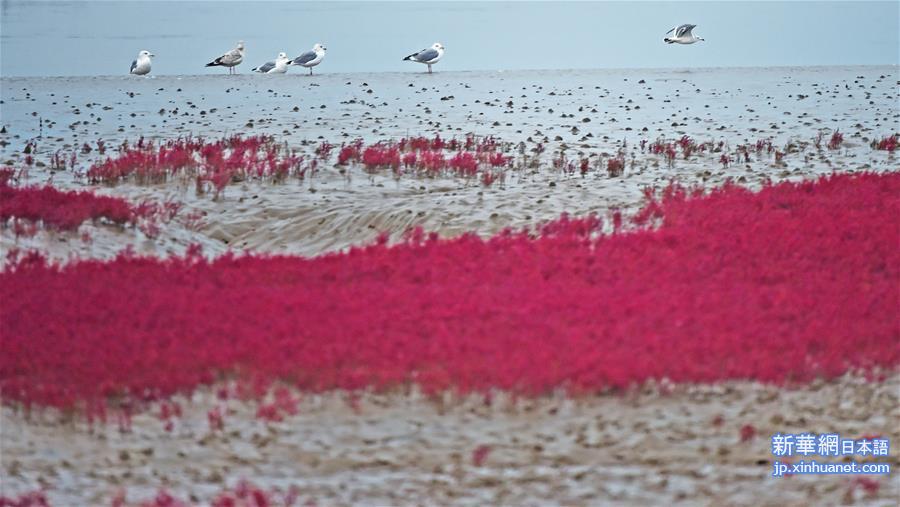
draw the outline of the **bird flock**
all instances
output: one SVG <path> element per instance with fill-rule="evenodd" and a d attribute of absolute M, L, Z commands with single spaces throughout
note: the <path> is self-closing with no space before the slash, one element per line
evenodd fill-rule
<path fill-rule="evenodd" d="M 274 61 L 269 61 L 252 69 L 253 72 L 268 74 L 285 74 L 290 66 L 298 66 L 310 69 L 308 74 L 313 75 L 313 67 L 318 65 L 324 60 L 327 48 L 322 43 L 316 43 L 311 50 L 305 52 L 293 59 L 288 58 L 286 52 L 279 52 Z M 443 57 L 445 49 L 441 42 L 436 42 L 430 47 L 410 54 L 402 59 L 426 65 L 428 74 L 432 73 L 432 66 L 440 61 Z M 245 49 L 244 41 L 239 41 L 236 47 L 207 63 L 205 67 L 226 67 L 230 75 L 236 73 L 236 67 L 243 62 Z M 693 35 L 692 30 L 698 25 L 690 24 L 683 24 L 670 29 L 663 40 L 668 44 L 692 44 L 706 39 Z M 131 66 L 130 74 L 139 75 L 146 75 L 150 73 L 151 67 L 151 59 L 155 55 L 146 50 L 141 50 Z"/>

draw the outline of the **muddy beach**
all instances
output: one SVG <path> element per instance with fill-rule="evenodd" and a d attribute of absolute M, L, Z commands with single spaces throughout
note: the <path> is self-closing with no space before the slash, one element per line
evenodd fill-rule
<path fill-rule="evenodd" d="M 300 395 L 298 414 L 273 423 L 254 418 L 255 405 L 233 400 L 219 401 L 212 391 L 177 399 L 185 412 L 168 431 L 156 412 L 136 416 L 131 430 L 123 434 L 112 424 L 92 427 L 83 422 L 62 422 L 49 414 L 25 415 L 3 408 L 4 494 L 17 494 L 45 484 L 53 505 L 103 504 L 123 489 L 132 503 L 152 498 L 161 486 L 181 497 L 206 501 L 227 485 L 233 487 L 241 477 L 267 489 L 283 491 L 298 486 L 300 502 L 333 505 L 485 505 L 596 505 L 599 501 L 621 505 L 675 502 L 692 504 L 767 505 L 801 504 L 834 505 L 892 505 L 898 493 L 897 482 L 885 478 L 881 488 L 872 494 L 848 476 L 773 477 L 769 437 L 776 432 L 839 432 L 849 435 L 879 434 L 897 440 L 898 377 L 877 384 L 852 376 L 788 390 L 743 381 L 710 386 L 649 387 L 627 394 L 570 399 L 562 397 L 514 400 L 499 393 L 488 405 L 479 397 L 433 402 L 420 394 L 364 395 L 354 402 L 345 395 Z M 211 431 L 205 418 L 208 409 L 219 406 L 225 414 L 223 432 Z"/>
<path fill-rule="evenodd" d="M 231 250 L 315 255 L 369 242 L 383 231 L 395 238 L 415 225 L 448 236 L 471 231 L 484 235 L 545 222 L 564 212 L 577 216 L 619 210 L 627 214 L 641 207 L 644 187 L 660 188 L 672 181 L 709 188 L 730 180 L 754 189 L 767 182 L 808 178 L 836 171 L 895 171 L 898 162 L 887 152 L 873 150 L 869 143 L 900 130 L 900 113 L 896 110 L 898 67 L 815 67 L 797 68 L 670 70 L 523 71 L 484 73 L 330 75 L 49 78 L 11 78 L 3 80 L 4 133 L 0 160 L 21 167 L 27 141 L 38 144 L 25 182 L 36 184 L 50 182 L 62 188 L 88 188 L 136 200 L 177 201 L 183 205 L 181 216 L 152 241 L 128 231 L 84 225 L 92 241 L 79 241 L 76 235 L 14 239 L 7 229 L 1 233 L 4 248 L 43 247 L 57 258 L 77 256 L 110 257 L 129 244 L 140 254 L 182 253 L 193 242 L 213 254 Z M 230 185 L 222 198 L 196 197 L 191 180 L 158 185 L 89 185 L 84 175 L 90 164 L 105 159 L 96 149 L 84 154 L 80 147 L 101 141 L 111 149 L 124 141 L 161 140 L 190 136 L 212 139 L 234 135 L 271 135 L 301 155 L 310 156 L 323 141 L 337 146 L 360 138 L 367 143 L 386 142 L 408 136 L 492 136 L 509 144 L 510 155 L 530 160 L 527 168 L 508 172 L 501 183 L 486 187 L 476 181 L 453 177 L 414 178 L 336 167 L 333 155 L 311 177 L 275 185 L 250 181 Z M 645 144 L 658 140 L 676 140 L 684 136 L 727 148 L 764 141 L 786 152 L 780 161 L 769 152 L 723 166 L 718 152 L 667 162 L 663 156 L 646 153 Z M 598 171 L 583 176 L 553 169 L 555 160 L 584 158 L 596 164 L 620 152 L 626 163 L 625 175 L 613 179 Z M 813 146 L 817 137 L 826 139 L 837 131 L 844 136 L 839 150 Z M 49 171 L 54 154 L 67 160 L 77 157 L 65 171 Z"/>
<path fill-rule="evenodd" d="M 39 231 L 30 238 L 0 229 L 0 250 L 38 250 L 57 260 L 113 257 L 128 247 L 145 256 L 180 255 L 196 243 L 211 257 L 228 251 L 316 256 L 370 243 L 382 232 L 397 240 L 413 226 L 448 237 L 471 232 L 487 237 L 508 228 L 531 228 L 566 214 L 635 214 L 645 202 L 644 188 L 664 188 L 670 181 L 709 189 L 729 181 L 755 190 L 769 182 L 806 180 L 834 172 L 898 171 L 897 155 L 873 149 L 871 142 L 900 131 L 898 66 L 877 67 L 729 68 L 675 70 L 520 71 L 257 76 L 2 78 L 0 163 L 20 169 L 33 159 L 19 184 L 50 184 L 63 189 L 90 189 L 106 195 L 180 203 L 180 213 L 152 238 L 133 228 L 84 223 L 76 232 Z M 300 501 L 324 505 L 567 505 L 684 503 L 718 505 L 894 505 L 900 493 L 896 476 L 885 477 L 873 491 L 849 476 L 772 478 L 769 436 L 776 432 L 835 432 L 852 436 L 875 434 L 899 441 L 898 377 L 892 372 L 884 382 L 870 382 L 855 375 L 782 389 L 745 380 L 704 386 L 645 387 L 632 392 L 570 399 L 560 397 L 512 400 L 500 393 L 489 405 L 480 398 L 429 400 L 418 393 L 365 394 L 354 402 L 345 393 L 299 394 L 298 413 L 279 421 L 259 420 L 255 401 L 218 400 L 210 389 L 177 398 L 185 413 L 167 430 L 157 408 L 135 416 L 131 431 L 67 419 L 51 411 L 2 409 L 2 496 L 43 489 L 54 505 L 106 505 L 122 490 L 130 503 L 150 499 L 161 488 L 202 505 L 242 478 L 279 492 L 298 487 Z M 219 198 L 198 194 L 190 177 L 147 186 L 128 181 L 115 185 L 90 184 L 84 173 L 125 141 L 162 141 L 188 136 L 212 139 L 235 135 L 270 135 L 300 155 L 312 158 L 321 143 L 387 142 L 409 136 L 493 136 L 505 142 L 514 163 L 494 185 L 456 176 L 424 177 L 335 165 L 335 155 L 321 161 L 313 175 L 276 184 L 250 180 L 231 183 Z M 645 149 L 648 143 L 687 137 L 722 149 L 670 161 Z M 617 153 L 625 156 L 624 174 L 614 177 L 599 169 L 581 175 L 554 167 L 554 160 L 588 160 L 600 167 Z M 765 151 L 723 165 L 721 155 L 760 141 L 769 141 L 784 157 Z M 224 432 L 210 432 L 206 414 L 217 405 L 225 412 Z M 835 150 L 815 144 L 838 131 L 844 139 Z M 54 155 L 69 160 L 62 170 L 52 170 Z M 97 140 L 110 148 L 100 155 Z M 23 153 L 30 140 L 37 150 Z M 889 462 L 900 464 L 894 449 Z"/>

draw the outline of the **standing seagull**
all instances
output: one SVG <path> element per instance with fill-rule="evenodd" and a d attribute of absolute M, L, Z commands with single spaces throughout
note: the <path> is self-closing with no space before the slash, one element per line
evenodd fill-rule
<path fill-rule="evenodd" d="M 428 66 L 428 73 L 432 73 L 432 65 L 438 62 L 442 57 L 444 53 L 444 47 L 440 42 L 435 42 L 432 47 L 412 54 L 402 59 L 405 61 L 412 61 L 425 64 Z"/>
<path fill-rule="evenodd" d="M 693 35 L 692 30 L 698 25 L 688 24 L 683 24 L 672 29 L 667 32 L 667 35 L 674 32 L 673 37 L 665 37 L 663 41 L 669 44 L 675 43 L 684 44 L 692 44 L 698 41 L 704 41 L 705 39 Z"/>
<path fill-rule="evenodd" d="M 145 49 L 139 52 L 137 58 L 132 63 L 130 69 L 130 74 L 139 75 L 147 75 L 151 70 L 151 57 L 156 56 Z"/>
<path fill-rule="evenodd" d="M 305 52 L 291 61 L 288 65 L 298 65 L 304 67 L 309 68 L 311 76 L 313 73 L 313 67 L 321 63 L 325 56 L 327 48 L 320 43 L 316 43 L 310 51 Z"/>
<path fill-rule="evenodd" d="M 251 71 L 268 74 L 282 74 L 286 73 L 288 65 L 290 61 L 284 52 L 280 52 L 275 61 L 271 61 L 253 69 Z"/>
<path fill-rule="evenodd" d="M 238 65 L 242 62 L 244 54 L 244 41 L 239 41 L 236 48 L 222 55 L 206 65 L 206 67 L 219 66 L 224 66 L 229 68 L 229 74 L 235 73 L 234 67 Z"/>

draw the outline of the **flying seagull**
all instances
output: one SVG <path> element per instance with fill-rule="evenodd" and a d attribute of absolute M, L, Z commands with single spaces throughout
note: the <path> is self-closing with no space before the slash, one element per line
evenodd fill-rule
<path fill-rule="evenodd" d="M 288 65 L 290 61 L 284 52 L 280 52 L 275 61 L 271 61 L 253 69 L 251 71 L 268 74 L 282 74 L 286 73 Z"/>
<path fill-rule="evenodd" d="M 139 52 L 137 58 L 132 63 L 130 69 L 130 74 L 139 75 L 147 75 L 151 70 L 151 57 L 156 56 L 145 49 Z"/>
<path fill-rule="evenodd" d="M 219 66 L 228 67 L 230 75 L 235 72 L 234 67 L 238 65 L 242 62 L 244 54 L 244 41 L 239 41 L 236 48 L 220 56 L 206 65 L 206 67 Z"/>
<path fill-rule="evenodd" d="M 431 48 L 421 50 L 408 56 L 403 59 L 405 61 L 412 61 L 428 65 L 428 73 L 432 73 L 432 65 L 438 62 L 444 54 L 444 47 L 441 43 L 437 42 L 432 45 Z"/>
<path fill-rule="evenodd" d="M 298 65 L 304 67 L 309 68 L 311 76 L 313 73 L 313 67 L 321 63 L 325 56 L 327 48 L 320 43 L 316 43 L 310 51 L 307 51 L 292 60 L 288 65 Z"/>
<path fill-rule="evenodd" d="M 664 38 L 664 42 L 670 44 L 674 43 L 685 44 L 692 44 L 698 41 L 704 41 L 705 39 L 693 35 L 692 30 L 698 25 L 688 24 L 683 24 L 668 31 L 666 34 L 673 34 L 673 36 Z"/>

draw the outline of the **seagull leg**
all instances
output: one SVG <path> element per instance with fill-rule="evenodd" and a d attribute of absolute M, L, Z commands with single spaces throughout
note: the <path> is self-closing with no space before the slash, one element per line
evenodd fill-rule
<path fill-rule="evenodd" d="M 432 68 L 431 64 L 428 64 L 428 73 L 431 74 L 432 72 Z"/>
<path fill-rule="evenodd" d="M 313 74 L 313 68 L 311 67 L 310 66 L 309 71 L 310 71 L 309 74 L 311 77 Z"/>

